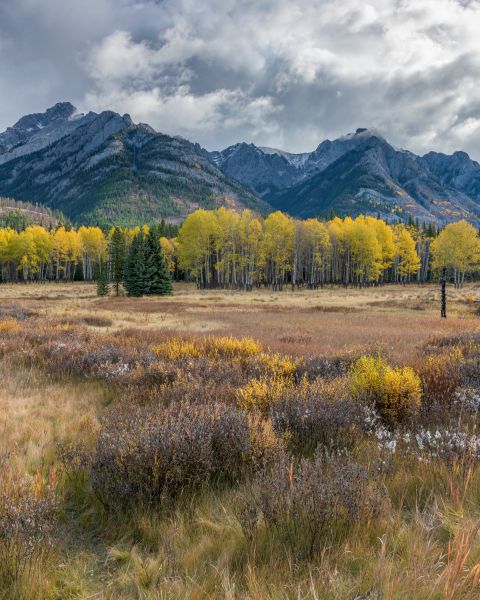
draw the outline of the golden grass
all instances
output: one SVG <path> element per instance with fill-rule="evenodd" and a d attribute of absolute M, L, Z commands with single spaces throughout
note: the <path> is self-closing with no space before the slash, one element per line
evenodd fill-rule
<path fill-rule="evenodd" d="M 46 375 L 35 369 L 22 368 L 3 359 L 0 363 L 0 380 L 2 384 L 0 391 L 0 455 L 12 455 L 19 467 L 29 469 L 48 464 L 54 460 L 55 445 L 59 442 L 69 442 L 88 439 L 94 435 L 97 425 L 97 418 L 102 406 L 108 402 L 109 391 L 96 382 L 54 381 Z"/>

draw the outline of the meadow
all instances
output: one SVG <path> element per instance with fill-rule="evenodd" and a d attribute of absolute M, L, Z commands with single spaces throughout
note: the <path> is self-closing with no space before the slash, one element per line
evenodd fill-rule
<path fill-rule="evenodd" d="M 309 599 L 348 600 L 478 598 L 480 594 L 480 286 L 473 284 L 448 289 L 448 319 L 439 319 L 439 288 L 432 284 L 308 290 L 198 291 L 194 285 L 175 283 L 173 297 L 96 297 L 94 283 L 0 284 L 0 598 L 13 599 Z"/>

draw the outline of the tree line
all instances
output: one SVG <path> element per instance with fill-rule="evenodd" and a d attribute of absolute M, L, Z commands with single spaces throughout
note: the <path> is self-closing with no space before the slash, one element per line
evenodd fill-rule
<path fill-rule="evenodd" d="M 5 282 L 100 280 L 98 289 L 105 291 L 111 284 L 117 295 L 124 288 L 131 296 L 153 293 L 168 293 L 171 278 L 195 281 L 199 288 L 225 288 L 249 290 L 264 285 L 280 291 L 284 286 L 317 288 L 327 284 L 358 286 L 395 282 L 432 281 L 445 269 L 448 278 L 460 287 L 468 275 L 479 276 L 480 242 L 476 228 L 464 221 L 452 223 L 439 232 L 433 225 L 421 227 L 410 222 L 392 224 L 371 216 L 336 218 L 325 221 L 316 219 L 298 220 L 276 211 L 263 219 L 249 210 L 240 212 L 223 208 L 209 211 L 200 209 L 188 216 L 180 228 L 164 226 L 127 228 L 115 227 L 108 231 L 95 227 L 81 227 L 77 229 L 61 226 L 49 229 L 39 225 L 32 225 L 20 231 L 8 227 L 0 228 L 0 279 Z"/>
<path fill-rule="evenodd" d="M 278 291 L 286 285 L 316 288 L 328 284 L 336 284 L 358 286 L 391 282 L 430 281 L 444 268 L 458 287 L 462 285 L 466 275 L 479 270 L 480 242 L 475 228 L 464 220 L 448 225 L 440 232 L 432 225 L 421 227 L 412 223 L 390 224 L 381 219 L 370 216 L 335 218 L 325 221 L 316 219 L 298 220 L 280 212 L 274 212 L 264 219 L 247 210 L 240 213 L 223 208 L 212 211 L 198 210 L 187 217 L 175 242 L 175 251 L 179 268 L 188 273 L 200 288 L 218 287 L 248 290 L 260 285 L 267 285 Z"/>
<path fill-rule="evenodd" d="M 162 235 L 162 226 L 126 228 L 112 228 L 108 233 L 97 227 L 67 228 L 63 226 L 49 230 L 39 225 L 31 225 L 20 231 L 10 228 L 0 228 L 0 282 L 88 281 L 98 280 L 99 294 L 108 293 L 110 283 L 118 296 L 122 287 L 131 296 L 169 293 L 171 289 L 171 278 L 169 269 L 173 269 L 173 243 Z"/>

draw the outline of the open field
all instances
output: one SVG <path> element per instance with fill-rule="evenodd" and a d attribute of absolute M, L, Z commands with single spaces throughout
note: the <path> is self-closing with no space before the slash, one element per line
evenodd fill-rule
<path fill-rule="evenodd" d="M 307 291 L 199 292 L 189 285 L 177 285 L 174 296 L 163 298 L 97 298 L 93 284 L 0 285 L 0 598 L 33 600 L 68 599 L 313 599 L 473 599 L 480 597 L 480 442 L 476 433 L 480 424 L 480 286 L 469 285 L 461 290 L 449 289 L 449 319 L 440 320 L 438 287 L 429 285 Z M 361 366 L 362 356 L 385 357 L 388 369 L 375 358 Z M 388 383 L 371 385 L 385 371 Z"/>
<path fill-rule="evenodd" d="M 470 331 L 480 326 L 475 314 L 480 308 L 480 285 L 467 285 L 461 290 L 448 289 L 449 317 L 446 321 L 439 318 L 439 288 L 433 285 L 391 285 L 383 287 L 358 289 L 330 288 L 314 291 L 304 290 L 273 293 L 265 288 L 251 293 L 212 290 L 200 292 L 191 284 L 176 284 L 174 297 L 133 299 L 125 297 L 96 298 L 94 284 L 68 284 L 0 285 L 0 301 L 4 306 L 17 305 L 36 312 L 43 317 L 52 318 L 80 319 L 94 315 L 112 322 L 106 330 L 134 328 L 172 332 L 210 333 L 216 335 L 253 336 L 277 351 L 298 354 L 333 354 L 353 349 L 374 347 L 398 359 L 407 358 L 427 339 L 434 336 Z"/>

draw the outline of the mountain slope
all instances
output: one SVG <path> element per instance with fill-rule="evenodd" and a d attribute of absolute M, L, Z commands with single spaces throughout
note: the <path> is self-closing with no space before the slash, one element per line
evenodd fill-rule
<path fill-rule="evenodd" d="M 454 188 L 463 192 L 471 198 L 480 203 L 480 167 L 479 163 L 471 159 L 467 153 L 458 151 L 450 155 L 431 152 L 423 156 L 421 160 L 429 170 L 433 174 L 444 184 Z"/>
<path fill-rule="evenodd" d="M 476 224 L 480 223 L 480 165 L 461 152 L 448 156 L 433 153 L 420 157 L 410 152 L 394 148 L 376 130 L 362 129 L 332 141 L 323 141 L 313 153 L 293 154 L 269 148 L 259 148 L 244 144 L 243 154 L 264 154 L 266 158 L 253 160 L 243 156 L 240 170 L 236 161 L 236 153 L 228 149 L 219 154 L 229 158 L 220 164 L 229 172 L 261 194 L 272 206 L 298 217 L 307 217 L 332 213 L 357 215 L 361 213 L 380 214 L 385 218 L 410 216 L 426 222 L 433 221 L 441 223 L 464 218 Z M 269 187 L 259 185 L 263 160 L 268 160 Z M 285 179 L 283 166 L 280 175 L 276 177 L 275 168 L 281 158 L 290 166 L 289 179 Z"/>
<path fill-rule="evenodd" d="M 210 156 L 213 162 L 233 177 L 247 185 L 258 193 L 263 196 L 288 187 L 296 183 L 300 177 L 296 166 L 290 162 L 286 156 L 277 151 L 270 153 L 251 144 L 239 143 L 220 152 L 211 152 Z"/>
<path fill-rule="evenodd" d="M 463 193 L 442 184 L 413 154 L 396 150 L 382 139 L 373 136 L 354 149 L 347 152 L 323 170 L 293 187 L 268 198 L 272 205 L 300 217 L 309 217 L 321 214 L 326 215 L 330 213 L 356 215 L 362 213 L 378 214 L 387 219 L 397 216 L 403 218 L 409 216 L 422 222 L 436 221 L 445 222 L 464 218 L 476 223 L 480 221 L 480 206 Z"/>
<path fill-rule="evenodd" d="M 266 213 L 270 207 L 254 193 L 217 167 L 211 160 L 208 153 L 197 144 L 158 133 L 146 125 L 135 125 L 128 115 L 121 116 L 109 110 L 100 114 L 90 113 L 72 120 L 72 110 L 66 107 L 52 111 L 62 115 L 55 119 L 34 115 L 22 119 L 12 128 L 0 136 L 3 152 L 0 168 L 0 194 L 43 204 L 53 209 L 60 209 L 68 217 L 77 222 L 101 224 L 130 224 L 161 219 L 180 220 L 197 207 L 211 208 L 222 204 L 247 208 Z M 47 129 L 48 137 L 42 134 Z"/>

